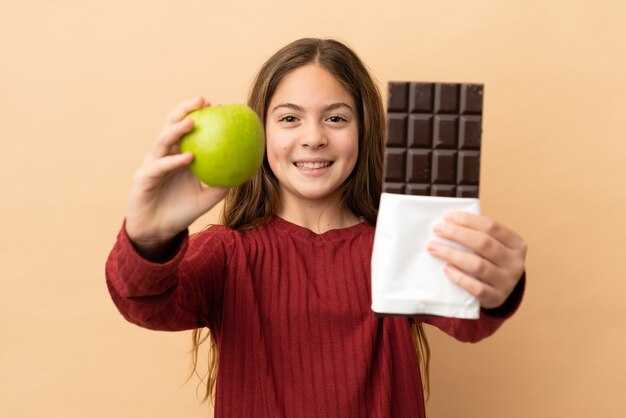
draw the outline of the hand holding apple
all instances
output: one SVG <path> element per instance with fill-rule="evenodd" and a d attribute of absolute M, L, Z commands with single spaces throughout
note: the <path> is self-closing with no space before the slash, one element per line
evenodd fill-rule
<path fill-rule="evenodd" d="M 194 158 L 191 152 L 180 152 L 179 143 L 182 137 L 194 129 L 194 122 L 188 117 L 188 113 L 204 108 L 208 105 L 202 96 L 179 104 L 169 114 L 162 129 L 150 151 L 134 174 L 131 186 L 126 217 L 126 230 L 129 237 L 141 253 L 148 258 L 157 258 L 177 234 L 187 228 L 200 216 L 209 210 L 225 197 L 228 189 L 204 186 L 188 168 Z"/>

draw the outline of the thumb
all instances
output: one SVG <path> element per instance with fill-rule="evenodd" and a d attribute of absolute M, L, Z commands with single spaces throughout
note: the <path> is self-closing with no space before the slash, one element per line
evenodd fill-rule
<path fill-rule="evenodd" d="M 199 206 L 200 206 L 203 213 L 210 210 L 222 200 L 225 198 L 228 193 L 229 189 L 227 188 L 208 187 L 204 187 L 199 196 L 198 197 Z"/>

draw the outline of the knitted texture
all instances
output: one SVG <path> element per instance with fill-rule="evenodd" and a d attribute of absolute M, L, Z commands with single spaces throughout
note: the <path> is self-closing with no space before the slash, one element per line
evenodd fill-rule
<path fill-rule="evenodd" d="M 328 231 L 320 235 L 275 216 L 269 223 L 249 231 L 237 232 L 222 226 L 213 226 L 191 237 L 182 233 L 178 250 L 173 258 L 163 263 L 151 263 L 136 253 L 123 227 L 106 264 L 107 282 L 113 301 L 127 320 L 146 328 L 171 331 L 208 327 L 217 339 L 220 354 L 216 394 L 215 417 L 325 417 L 361 417 L 396 418 L 425 416 L 421 378 L 411 335 L 411 321 L 415 320 L 431 324 L 460 340 L 474 342 L 491 335 L 518 306 L 522 290 L 515 292 L 507 310 L 496 316 L 482 312 L 479 320 L 465 320 L 435 317 L 377 317 L 371 310 L 370 268 L 374 228 L 365 221 L 349 228 Z"/>

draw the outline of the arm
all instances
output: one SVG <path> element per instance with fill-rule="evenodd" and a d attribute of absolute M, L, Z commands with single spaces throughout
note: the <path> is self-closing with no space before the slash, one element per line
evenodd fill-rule
<path fill-rule="evenodd" d="M 226 260 L 226 254 L 224 248 L 225 228 L 219 227 L 211 228 L 190 239 L 186 231 L 179 234 L 171 243 L 172 257 L 162 262 L 150 261 L 137 252 L 123 226 L 106 263 L 106 273 L 107 285 L 113 301 L 122 315 L 130 322 L 146 328 L 167 331 L 191 329 L 208 326 L 212 329 L 216 329 L 220 316 Z"/>
<path fill-rule="evenodd" d="M 414 321 L 421 322 L 437 327 L 442 331 L 460 341 L 474 343 L 488 337 L 497 331 L 502 324 L 516 312 L 522 300 L 525 288 L 526 280 L 524 273 L 507 299 L 501 306 L 491 309 L 485 308 L 481 308 L 480 317 L 474 320 L 468 319 L 450 318 L 427 315 L 415 316 Z"/>
<path fill-rule="evenodd" d="M 107 282 L 113 299 L 124 316 L 130 321 L 148 328 L 167 330 L 194 328 L 205 325 L 212 318 L 211 311 L 215 309 L 215 304 L 203 298 L 220 296 L 219 285 L 224 264 L 224 258 L 215 242 L 195 245 L 189 242 L 187 228 L 200 216 L 216 205 L 226 194 L 228 190 L 204 186 L 187 168 L 194 158 L 190 152 L 180 154 L 178 144 L 182 136 L 193 129 L 193 121 L 187 117 L 189 112 L 208 105 L 201 96 L 184 102 L 175 107 L 166 118 L 164 125 L 156 140 L 132 178 L 125 223 L 106 265 Z M 198 257 L 201 249 L 204 257 Z M 202 237 L 213 236 L 211 232 Z"/>

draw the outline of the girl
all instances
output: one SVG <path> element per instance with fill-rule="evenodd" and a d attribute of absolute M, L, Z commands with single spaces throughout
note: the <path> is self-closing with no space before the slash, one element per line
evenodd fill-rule
<path fill-rule="evenodd" d="M 264 64 L 252 86 L 249 102 L 266 126 L 266 153 L 262 167 L 254 178 L 238 188 L 226 190 L 203 186 L 186 168 L 194 156 L 178 151 L 177 142 L 193 126 L 186 114 L 208 104 L 200 97 L 174 107 L 153 147 L 133 177 L 126 219 L 106 265 L 107 281 L 113 301 L 127 320 L 147 328 L 172 331 L 194 329 L 194 353 L 202 340 L 199 329 L 207 328 L 220 357 L 212 356 L 206 396 L 215 395 L 215 417 L 425 417 L 420 362 L 426 372 L 429 350 L 421 324 L 431 324 L 462 341 L 477 341 L 492 334 L 516 309 L 523 293 L 525 244 L 516 233 L 486 217 L 454 212 L 436 233 L 474 250 L 474 255 L 434 242 L 428 250 L 448 263 L 447 276 L 479 299 L 482 308 L 479 320 L 463 320 L 428 316 L 379 318 L 371 312 L 370 260 L 382 179 L 384 113 L 380 94 L 362 62 L 347 46 L 333 40 L 301 39 L 281 49 Z M 222 226 L 212 226 L 190 238 L 186 228 L 225 197 Z"/>

